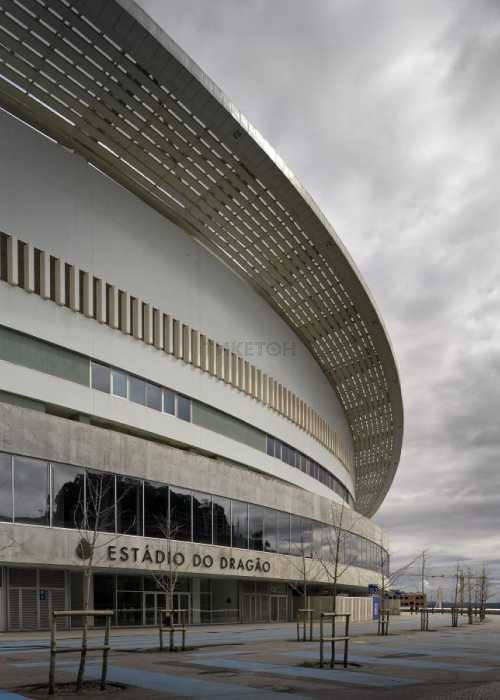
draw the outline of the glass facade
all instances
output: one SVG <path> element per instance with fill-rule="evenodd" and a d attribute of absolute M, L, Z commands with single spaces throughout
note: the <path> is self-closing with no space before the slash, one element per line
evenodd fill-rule
<path fill-rule="evenodd" d="M 37 460 L 18 457 L 14 457 L 14 512 L 16 522 L 41 525 L 48 525 L 50 512 L 49 501 L 49 475 L 47 463 Z"/>
<path fill-rule="evenodd" d="M 82 523 L 84 508 L 84 492 L 85 470 L 76 468 L 72 466 L 63 464 L 53 464 L 52 469 L 52 525 L 56 527 L 75 528 L 79 527 Z"/>
<path fill-rule="evenodd" d="M 299 451 L 238 418 L 142 378 L 93 360 L 87 357 L 0 326 L 0 357 L 10 362 L 88 386 L 96 390 L 117 396 L 165 414 L 174 415 L 181 420 L 187 421 L 252 447 L 299 469 L 338 494 L 350 505 L 354 506 L 354 499 L 345 486 L 327 469 Z M 34 401 L 35 406 L 43 403 Z"/>
<path fill-rule="evenodd" d="M 64 464 L 48 462 L 0 453 L 0 519 L 5 521 L 76 529 L 81 523 L 104 532 L 173 539 L 315 558 L 332 559 L 336 549 L 335 529 L 327 524 L 274 509 L 171 485 Z M 381 553 L 380 546 L 354 533 L 342 531 L 339 547 L 341 560 L 376 571 L 380 569 Z"/>
<path fill-rule="evenodd" d="M 137 403 L 170 415 L 174 415 L 179 419 L 196 424 L 232 438 L 266 453 L 270 456 L 280 460 L 317 480 L 336 493 L 351 506 L 355 501 L 346 487 L 329 471 L 314 460 L 287 444 L 234 417 L 168 389 L 96 362 L 91 361 L 92 387 L 98 390 L 118 395 Z"/>
<path fill-rule="evenodd" d="M 4 454 L 0 454 L 0 521 L 12 521 L 13 513 L 13 502 L 12 479 L 12 459 L 10 455 Z"/>

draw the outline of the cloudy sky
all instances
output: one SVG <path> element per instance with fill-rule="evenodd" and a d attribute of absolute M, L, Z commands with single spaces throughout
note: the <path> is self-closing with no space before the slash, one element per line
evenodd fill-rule
<path fill-rule="evenodd" d="M 390 534 L 394 560 L 402 561 L 429 547 L 434 573 L 447 570 L 459 558 L 494 562 L 500 579 L 500 6 L 497 0 L 313 0 L 141 0 L 141 4 L 220 86 L 277 150 L 323 209 L 358 264 L 385 319 L 401 371 L 406 421 L 405 440 L 400 467 L 391 491 L 376 519 Z"/>

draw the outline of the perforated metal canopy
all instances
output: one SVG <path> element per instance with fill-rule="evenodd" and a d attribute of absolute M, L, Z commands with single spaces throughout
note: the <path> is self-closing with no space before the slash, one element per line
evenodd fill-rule
<path fill-rule="evenodd" d="M 205 247 L 259 292 L 306 344 L 337 393 L 347 415 L 354 442 L 357 510 L 370 517 L 379 507 L 393 479 L 400 456 L 403 428 L 403 410 L 398 372 L 388 336 L 361 276 L 330 224 L 284 163 L 213 82 L 132 0 L 0 0 L 0 105 L 76 152 L 193 235 Z"/>

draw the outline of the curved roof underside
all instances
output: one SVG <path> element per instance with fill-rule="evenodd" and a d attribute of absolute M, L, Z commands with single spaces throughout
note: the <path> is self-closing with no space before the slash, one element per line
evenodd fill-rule
<path fill-rule="evenodd" d="M 394 477 L 400 455 L 403 427 L 403 408 L 398 373 L 390 343 L 377 310 L 351 258 L 322 213 L 273 150 L 195 63 L 131 0 L 3 0 L 0 9 L 0 104 L 84 158 L 195 236 L 198 241 L 245 280 L 272 305 L 309 348 L 342 402 L 354 440 L 357 510 L 370 517 L 379 507 Z"/>

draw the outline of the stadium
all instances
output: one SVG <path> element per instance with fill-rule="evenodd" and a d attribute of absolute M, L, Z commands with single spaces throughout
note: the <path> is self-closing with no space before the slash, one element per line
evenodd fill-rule
<path fill-rule="evenodd" d="M 85 571 L 90 575 L 90 607 L 114 609 L 116 625 L 152 625 L 168 603 L 187 612 L 190 622 L 288 621 L 306 584 L 311 594 L 330 595 L 333 583 L 331 563 L 334 550 L 343 563 L 336 591 L 360 596 L 380 580 L 381 568 L 387 564 L 383 533 L 371 520 L 393 481 L 402 448 L 403 412 L 397 365 L 383 322 L 357 268 L 324 215 L 274 151 L 193 61 L 131 0 L 5 0 L 0 9 L 0 143 L 3 163 L 0 184 L 0 630 L 47 629 L 51 610 L 82 607 Z"/>

